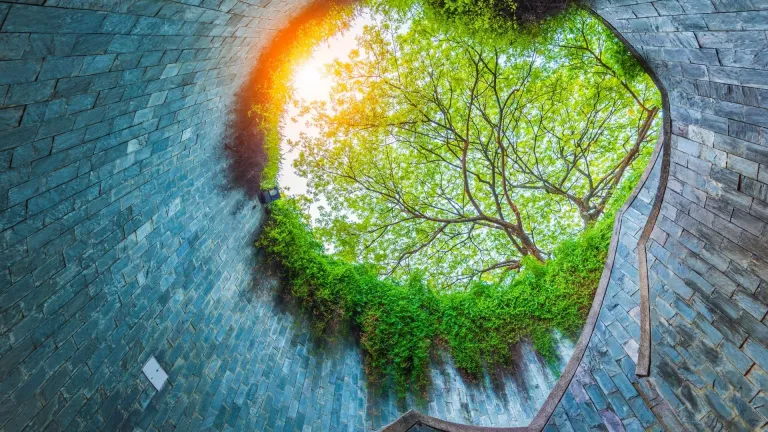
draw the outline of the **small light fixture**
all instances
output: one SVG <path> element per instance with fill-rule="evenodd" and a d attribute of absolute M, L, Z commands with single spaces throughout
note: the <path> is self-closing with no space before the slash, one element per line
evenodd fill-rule
<path fill-rule="evenodd" d="M 262 204 L 268 204 L 277 200 L 281 198 L 280 190 L 276 187 L 271 189 L 262 190 L 259 195 L 259 199 Z"/>

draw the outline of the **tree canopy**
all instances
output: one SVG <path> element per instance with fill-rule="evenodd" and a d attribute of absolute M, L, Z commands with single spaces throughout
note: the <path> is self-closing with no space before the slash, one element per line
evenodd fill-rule
<path fill-rule="evenodd" d="M 542 262 L 550 259 L 557 245 L 601 219 L 615 191 L 630 172 L 641 169 L 657 130 L 659 95 L 653 83 L 610 32 L 587 12 L 575 8 L 541 25 L 535 33 L 519 31 L 502 36 L 454 26 L 427 17 L 428 8 L 413 4 L 405 8 L 372 11 L 373 24 L 366 28 L 349 60 L 328 66 L 335 82 L 329 101 L 302 102 L 296 99 L 319 133 L 305 136 L 293 144 L 302 151 L 296 167 L 309 181 L 311 195 L 322 195 L 328 204 L 316 222 L 315 232 L 340 259 L 374 263 L 381 274 L 401 276 L 425 274 L 429 282 L 442 286 L 466 285 L 475 280 L 500 280 L 511 270 L 518 270 L 526 257 Z"/>

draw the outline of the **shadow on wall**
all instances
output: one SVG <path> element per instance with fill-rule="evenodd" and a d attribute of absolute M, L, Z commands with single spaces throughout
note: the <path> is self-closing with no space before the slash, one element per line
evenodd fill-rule
<path fill-rule="evenodd" d="M 226 128 L 225 148 L 228 161 L 229 186 L 234 189 L 242 189 L 249 198 L 256 198 L 261 188 L 262 174 L 268 162 L 268 158 L 265 146 L 266 134 L 264 129 L 257 126 L 262 122 L 261 113 L 251 112 L 254 105 L 268 106 L 273 103 L 271 91 L 276 84 L 274 73 L 280 63 L 287 60 L 291 47 L 303 24 L 320 19 L 328 14 L 334 7 L 351 3 L 355 0 L 318 0 L 306 7 L 293 18 L 285 27 L 281 28 L 262 50 L 254 68 L 245 82 L 235 95 L 235 105 Z"/>

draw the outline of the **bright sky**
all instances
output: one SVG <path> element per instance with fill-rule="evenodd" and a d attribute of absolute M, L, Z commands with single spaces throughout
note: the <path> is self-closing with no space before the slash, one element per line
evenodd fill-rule
<path fill-rule="evenodd" d="M 363 15 L 355 20 L 347 31 L 337 35 L 317 47 L 309 60 L 295 71 L 293 81 L 298 97 L 308 101 L 317 100 L 328 100 L 333 80 L 325 74 L 325 66 L 336 59 L 347 60 L 350 52 L 357 47 L 356 37 L 361 35 L 365 25 L 370 24 L 372 20 L 367 16 Z M 298 151 L 290 148 L 287 144 L 287 140 L 297 140 L 302 132 L 312 135 L 313 129 L 307 127 L 304 119 L 299 118 L 297 123 L 290 119 L 298 115 L 298 109 L 293 106 L 288 106 L 284 115 L 284 121 L 282 151 L 283 158 L 278 182 L 288 195 L 295 196 L 307 193 L 307 181 L 297 174 L 293 165 L 298 156 Z M 317 216 L 315 205 L 311 212 L 313 217 Z"/>

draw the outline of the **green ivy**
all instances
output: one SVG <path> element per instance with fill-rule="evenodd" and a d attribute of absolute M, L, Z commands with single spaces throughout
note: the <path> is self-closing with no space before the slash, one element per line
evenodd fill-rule
<path fill-rule="evenodd" d="M 430 355 L 438 347 L 448 349 L 458 369 L 468 374 L 480 374 L 484 369 L 511 365 L 514 345 L 527 339 L 546 360 L 556 360 L 554 329 L 574 338 L 584 324 L 603 270 L 609 246 L 615 212 L 626 200 L 642 173 L 633 169 L 615 192 L 609 211 L 595 224 L 576 237 L 562 242 L 544 264 L 529 259 L 512 281 L 496 284 L 479 281 L 460 291 L 441 291 L 425 282 L 423 275 L 415 274 L 405 281 L 380 277 L 373 265 L 350 262 L 326 253 L 309 226 L 308 219 L 294 199 L 284 199 L 268 205 L 269 216 L 257 244 L 278 268 L 286 290 L 310 315 L 314 330 L 319 333 L 333 333 L 340 325 L 351 324 L 358 328 L 370 379 L 392 376 L 400 394 L 427 385 Z M 254 104 L 254 120 L 266 133 L 266 143 L 271 165 L 265 169 L 264 184 L 273 185 L 279 168 L 279 118 L 290 91 L 289 69 L 308 56 L 315 43 L 334 33 L 350 15 L 350 9 L 339 9 L 320 24 L 306 24 L 301 42 L 287 49 L 274 73 L 268 104 Z M 474 23 L 498 24 L 498 16 L 515 10 L 513 1 L 497 0 L 475 3 L 468 0 L 431 0 L 424 4 L 447 17 L 471 17 Z M 638 65 L 617 46 L 614 53 L 622 73 L 629 75 L 638 73 Z M 385 0 L 388 5 L 411 4 L 416 0 Z M 645 152 L 633 166 L 644 167 L 649 155 Z"/>
<path fill-rule="evenodd" d="M 390 375 L 394 377 L 397 389 L 402 394 L 410 388 L 423 388 L 427 383 L 427 369 L 431 351 L 437 346 L 444 346 L 449 350 L 457 367 L 468 374 L 479 374 L 484 368 L 503 367 L 511 364 L 514 345 L 524 339 L 532 341 L 536 350 L 550 361 L 556 358 L 553 330 L 575 337 L 584 324 L 603 270 L 612 231 L 614 210 L 575 238 L 562 242 L 545 264 L 530 259 L 511 282 L 502 284 L 476 282 L 463 291 L 439 291 L 428 285 L 419 274 L 405 281 L 382 279 L 370 265 L 347 262 L 325 253 L 322 245 L 314 236 L 306 218 L 295 199 L 285 199 L 269 205 L 269 217 L 257 244 L 277 266 L 291 295 L 310 313 L 315 331 L 322 333 L 333 332 L 343 323 L 351 323 L 360 329 L 360 341 L 366 355 L 367 368 L 373 379 Z M 626 199 L 641 173 L 635 171 L 617 192 L 612 205 L 616 210 Z"/>

